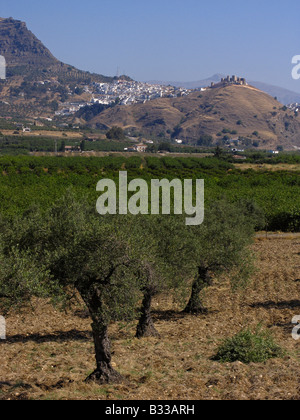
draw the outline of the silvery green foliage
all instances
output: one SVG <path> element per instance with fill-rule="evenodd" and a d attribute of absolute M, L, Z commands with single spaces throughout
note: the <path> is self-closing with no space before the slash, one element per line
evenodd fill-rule
<path fill-rule="evenodd" d="M 54 302 L 64 306 L 71 302 L 78 292 L 86 300 L 96 293 L 101 303 L 101 314 L 105 322 L 115 319 L 132 317 L 134 313 L 133 308 L 139 295 L 139 289 L 135 274 L 132 269 L 134 258 L 125 236 L 117 226 L 114 217 L 101 217 L 88 205 L 84 199 L 79 200 L 74 193 L 69 191 L 66 196 L 59 200 L 47 211 L 43 213 L 36 208 L 13 220 L 10 224 L 2 223 L 3 247 L 8 256 L 15 252 L 15 259 L 19 265 L 24 255 L 37 263 L 37 272 L 47 272 L 49 281 L 45 283 L 51 286 L 48 291 Z M 38 276 L 28 274 L 27 284 L 27 297 L 40 295 L 39 288 L 44 287 Z M 19 278 L 15 277 L 14 283 L 18 284 Z M 36 269 L 34 264 L 31 270 Z M 31 266 L 27 264 L 28 270 Z"/>
<path fill-rule="evenodd" d="M 223 200 L 210 204 L 210 208 L 206 212 L 206 217 L 203 225 L 190 229 L 191 239 L 193 243 L 193 255 L 197 267 L 201 266 L 215 273 L 233 270 L 240 266 L 246 274 L 246 270 L 244 265 L 249 259 L 249 247 L 253 241 L 255 221 L 244 205 L 239 206 L 229 203 Z"/>
<path fill-rule="evenodd" d="M 50 278 L 49 274 L 32 256 L 29 252 L 20 250 L 16 248 L 12 248 L 9 252 L 3 252 L 3 245 L 0 252 L 0 310 L 1 314 L 6 314 L 9 310 L 23 306 L 28 304 L 33 296 L 37 297 L 48 298 L 53 294 L 56 288 Z"/>

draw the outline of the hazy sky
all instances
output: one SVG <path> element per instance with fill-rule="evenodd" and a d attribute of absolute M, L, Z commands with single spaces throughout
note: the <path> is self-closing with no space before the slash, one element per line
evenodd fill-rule
<path fill-rule="evenodd" d="M 300 80 L 294 81 L 291 76 L 292 66 L 291 62 L 294 55 L 300 55 L 300 0 L 249 0 L 245 1 L 229 0 L 93 0 L 0 0 L 0 13 L 2 17 L 12 17 L 26 21 L 30 30 L 36 34 L 57 58 L 78 68 L 108 75 L 116 75 L 118 69 L 137 80 L 154 80 L 193 81 L 202 79 L 217 73 L 243 76 L 250 80 L 267 82 L 300 92 Z"/>

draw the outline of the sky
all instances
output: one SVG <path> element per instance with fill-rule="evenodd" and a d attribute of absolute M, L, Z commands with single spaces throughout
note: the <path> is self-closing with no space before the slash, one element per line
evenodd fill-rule
<path fill-rule="evenodd" d="M 46 0 L 0 0 L 0 17 L 12 17 L 26 22 L 28 27 L 51 51 L 58 59 L 81 69 L 110 76 L 116 76 L 118 67 L 120 72 L 140 81 L 156 80 L 163 81 L 197 81 L 211 76 L 216 73 L 242 76 L 252 81 L 259 81 L 284 87 L 300 93 L 300 80 L 293 80 L 291 73 L 293 68 L 292 59 L 295 55 L 300 55 L 300 0 L 249 0 L 245 1 L 229 0 Z"/>

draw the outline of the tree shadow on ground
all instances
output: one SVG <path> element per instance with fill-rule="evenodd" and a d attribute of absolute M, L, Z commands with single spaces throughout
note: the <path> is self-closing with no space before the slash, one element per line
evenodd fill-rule
<path fill-rule="evenodd" d="M 156 321 L 174 321 L 186 318 L 190 315 L 183 311 L 179 312 L 171 310 L 167 311 L 155 310 L 152 311 L 153 319 Z M 205 316 L 219 313 L 219 311 L 215 311 L 209 310 L 204 314 L 192 315 L 201 317 Z"/>
<path fill-rule="evenodd" d="M 275 309 L 291 309 L 295 308 L 300 307 L 300 300 L 293 300 L 289 301 L 285 301 L 277 302 L 272 301 L 260 302 L 254 303 L 249 306 L 252 308 L 256 308 Z"/>
<path fill-rule="evenodd" d="M 14 383 L 10 381 L 0 381 L 0 400 L 27 400 L 28 396 L 27 392 L 31 390 L 32 390 L 33 387 L 29 384 L 25 383 L 21 381 Z M 16 391 L 18 391 L 17 395 Z"/>
<path fill-rule="evenodd" d="M 8 381 L 0 381 L 0 389 L 2 389 L 6 387 L 9 387 L 14 389 L 21 388 L 26 389 L 30 389 L 33 387 L 30 385 L 22 382 L 18 382 L 14 384 L 12 382 Z"/>
<path fill-rule="evenodd" d="M 0 400 L 29 400 L 28 392 L 31 392 L 35 387 L 40 389 L 45 392 L 61 389 L 75 382 L 70 379 L 63 379 L 53 384 L 45 383 L 38 383 L 28 384 L 21 381 L 16 382 L 6 381 L 0 381 Z"/>
<path fill-rule="evenodd" d="M 74 316 L 75 316 L 81 319 L 90 319 L 90 315 L 88 310 L 87 309 L 83 309 L 81 310 L 77 310 L 74 312 Z"/>
<path fill-rule="evenodd" d="M 172 310 L 167 311 L 159 310 L 153 310 L 152 313 L 153 319 L 156 321 L 170 321 L 180 319 L 182 319 L 186 317 L 186 314 Z"/>
<path fill-rule="evenodd" d="M 277 327 L 277 328 L 281 328 L 285 334 L 290 335 L 291 335 L 292 331 L 295 326 L 295 325 L 290 322 L 284 322 L 280 323 L 280 322 L 275 324 L 271 324 L 267 326 L 270 328 Z M 300 336 L 300 333 L 299 334 Z"/>
<path fill-rule="evenodd" d="M 39 343 L 56 342 L 79 341 L 84 341 L 88 342 L 92 339 L 92 335 L 90 331 L 84 331 L 72 330 L 67 332 L 57 331 L 50 334 L 45 335 L 37 333 L 38 334 L 8 336 L 7 339 L 2 341 L 3 344 L 10 344 L 21 343 L 34 342 Z"/>

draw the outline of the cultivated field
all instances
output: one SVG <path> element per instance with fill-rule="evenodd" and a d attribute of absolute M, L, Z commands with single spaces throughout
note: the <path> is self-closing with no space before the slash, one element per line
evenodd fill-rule
<path fill-rule="evenodd" d="M 134 338 L 135 323 L 130 329 L 122 329 L 122 325 L 112 325 L 111 330 L 113 345 L 113 360 L 116 367 L 126 378 L 121 385 L 100 386 L 83 383 L 84 378 L 94 369 L 94 355 L 90 324 L 82 307 L 74 308 L 70 313 L 59 313 L 42 301 L 37 301 L 37 310 L 9 317 L 7 321 L 8 336 L 6 341 L 0 343 L 1 370 L 0 399 L 147 399 L 151 400 L 164 399 L 299 399 L 300 383 L 299 375 L 300 369 L 300 343 L 292 339 L 292 318 L 300 313 L 300 236 L 277 237 L 266 239 L 263 235 L 256 240 L 254 247 L 257 257 L 257 271 L 253 278 L 253 285 L 241 294 L 232 295 L 228 282 L 221 283 L 219 279 L 212 288 L 207 289 L 205 301 L 210 310 L 207 316 L 185 316 L 180 313 L 181 307 L 161 295 L 154 304 L 156 325 L 162 339 L 148 339 L 138 340 Z M 276 342 L 286 350 L 286 358 L 270 360 L 265 364 L 244 365 L 238 362 L 233 364 L 222 364 L 209 360 L 215 353 L 221 339 L 231 336 L 245 326 L 255 326 L 260 322 L 274 334 Z"/>
<path fill-rule="evenodd" d="M 79 132 L 69 131 L 57 131 L 37 130 L 32 130 L 34 131 L 21 133 L 22 137 L 38 137 L 40 136 L 47 137 L 62 138 L 79 139 L 83 137 L 83 134 Z M 20 133 L 15 134 L 14 130 L 1 130 L 2 134 L 5 136 L 9 136 L 20 137 Z"/>

